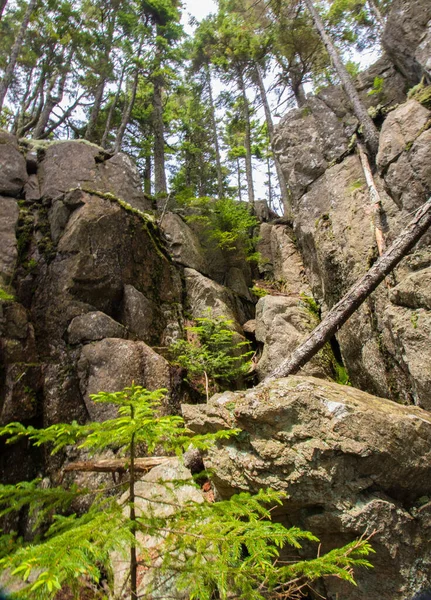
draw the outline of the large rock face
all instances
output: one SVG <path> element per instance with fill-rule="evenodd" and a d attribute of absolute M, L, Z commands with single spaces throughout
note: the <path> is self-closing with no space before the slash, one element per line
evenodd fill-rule
<path fill-rule="evenodd" d="M 407 81 L 410 87 L 418 83 L 424 73 L 431 74 L 431 51 L 431 6 L 428 0 L 394 0 L 388 18 L 382 41 L 385 49 L 388 54 Z"/>
<path fill-rule="evenodd" d="M 340 90 L 332 88 L 309 100 L 305 109 L 290 112 L 277 129 L 276 148 L 287 180 L 292 182 L 294 229 L 298 246 L 313 293 L 321 305 L 323 316 L 347 291 L 350 287 L 376 260 L 377 252 L 367 187 L 359 158 L 351 150 L 345 153 L 349 120 L 343 107 L 337 109 Z M 426 268 L 431 264 L 428 233 L 422 240 L 415 251 L 398 267 L 393 278 L 380 287 L 339 331 L 337 339 L 353 385 L 377 395 L 408 403 L 414 403 L 427 409 L 431 408 L 431 354 L 428 338 L 429 309 L 423 300 L 428 279 Z M 431 111 L 414 98 L 395 107 L 386 117 L 381 130 L 376 179 L 382 197 L 383 223 L 389 245 L 411 219 L 411 213 L 431 195 Z M 339 123 L 337 127 L 329 120 L 327 137 L 325 133 L 326 122 L 321 117 L 321 95 L 328 97 L 325 110 L 339 111 Z M 362 87 L 366 78 L 362 75 Z"/>
<path fill-rule="evenodd" d="M 347 587 L 336 580 L 328 581 L 323 589 L 326 597 L 332 598 L 337 596 L 351 600 L 404 600 L 427 585 L 431 571 L 430 551 L 431 517 L 431 415 L 416 407 L 405 407 L 387 400 L 375 397 L 355 389 L 308 377 L 289 377 L 243 392 L 230 392 L 215 396 L 204 406 L 182 406 L 186 423 L 194 432 L 213 431 L 234 428 L 242 429 L 239 436 L 218 444 L 209 450 L 204 466 L 213 470 L 216 488 L 223 498 L 239 490 L 257 491 L 268 486 L 288 493 L 280 518 L 312 531 L 321 539 L 323 551 L 375 530 L 372 543 L 376 551 L 373 571 L 357 571 L 358 588 Z"/>

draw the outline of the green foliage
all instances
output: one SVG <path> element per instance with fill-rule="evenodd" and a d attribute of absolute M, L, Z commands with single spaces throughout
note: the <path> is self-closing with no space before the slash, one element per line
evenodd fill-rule
<path fill-rule="evenodd" d="M 254 285 L 251 289 L 250 287 L 250 292 L 255 296 L 259 298 L 265 297 L 265 296 L 269 295 L 269 292 L 265 289 L 256 285 Z"/>
<path fill-rule="evenodd" d="M 286 546 L 300 549 L 302 541 L 317 542 L 317 537 L 296 527 L 288 529 L 272 520 L 272 507 L 282 504 L 285 494 L 264 489 L 254 496 L 244 492 L 221 503 L 188 503 L 178 506 L 173 495 L 171 510 L 157 509 L 162 501 L 153 498 L 147 511 L 136 515 L 128 497 L 122 503 L 106 488 L 87 490 L 75 486 L 51 488 L 37 481 L 0 486 L 0 515 L 17 512 L 28 505 L 39 533 L 30 545 L 7 533 L 0 537 L 0 568 L 15 579 L 22 579 L 22 590 L 13 594 L 13 598 L 27 600 L 52 600 L 66 585 L 78 598 L 82 587 L 92 583 L 97 585 L 103 577 L 112 587 L 111 559 L 113 551 L 126 558 L 133 547 L 138 551 L 140 568 L 146 570 L 154 568 L 154 560 L 162 576 L 166 577 L 176 573 L 176 589 L 186 590 L 190 600 L 211 600 L 215 594 L 222 600 L 233 596 L 243 599 L 260 600 L 279 597 L 291 598 L 310 581 L 319 577 L 333 575 L 353 583 L 353 566 L 371 566 L 365 558 L 372 550 L 367 540 L 360 540 L 310 561 L 284 563 L 280 554 Z M 48 443 L 53 453 L 71 444 L 95 452 L 109 448 L 121 450 L 129 459 L 129 490 L 134 486 L 134 450 L 138 441 L 152 451 L 156 448 L 177 451 L 192 444 L 203 449 L 218 439 L 230 437 L 236 431 L 222 431 L 211 435 L 191 436 L 180 417 L 160 416 L 157 411 L 164 391 L 150 392 L 138 386 L 133 385 L 118 393 L 101 393 L 92 397 L 94 401 L 111 403 L 118 407 L 118 418 L 100 423 L 81 426 L 58 424 L 41 431 L 15 423 L 0 429 L 0 435 L 7 437 L 7 444 L 25 437 L 37 445 Z M 89 510 L 82 514 L 75 514 L 71 508 L 73 501 L 86 496 L 92 499 Z M 158 545 L 149 551 L 136 535 L 139 531 L 159 540 Z"/>
<path fill-rule="evenodd" d="M 301 302 L 306 309 L 315 317 L 320 321 L 320 308 L 318 304 L 315 299 L 311 296 L 306 295 L 305 293 L 301 293 L 300 298 L 301 296 Z"/>
<path fill-rule="evenodd" d="M 171 352 L 175 363 L 188 370 L 188 380 L 198 388 L 203 388 L 201 382 L 204 377 L 204 387 L 208 399 L 210 393 L 226 389 L 249 371 L 251 351 L 247 352 L 248 342 L 239 339 L 239 335 L 232 329 L 233 321 L 222 317 L 210 317 L 196 319 L 196 325 L 186 328 L 190 339 L 177 341 L 171 347 Z"/>
<path fill-rule="evenodd" d="M 252 234 L 253 229 L 259 225 L 258 219 L 249 212 L 247 204 L 235 201 L 230 198 L 224 198 L 217 200 L 213 200 L 207 197 L 192 199 L 188 202 L 191 206 L 199 209 L 199 214 L 188 217 L 189 222 L 198 222 L 202 224 L 206 230 L 208 235 L 214 240 L 220 248 L 229 251 L 239 251 L 242 249 L 250 260 L 257 260 L 258 256 L 255 251 L 255 247 L 257 240 Z"/>
<path fill-rule="evenodd" d="M 14 296 L 5 290 L 1 287 L 0 288 L 0 302 L 9 302 L 14 300 Z"/>
<path fill-rule="evenodd" d="M 374 78 L 373 87 L 368 93 L 367 95 L 369 96 L 381 94 L 383 91 L 384 84 L 385 82 L 384 78 L 378 76 Z"/>

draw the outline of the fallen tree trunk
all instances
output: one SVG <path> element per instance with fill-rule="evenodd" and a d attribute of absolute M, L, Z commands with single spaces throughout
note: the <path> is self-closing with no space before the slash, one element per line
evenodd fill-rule
<path fill-rule="evenodd" d="M 412 248 L 431 225 L 431 197 L 427 202 L 417 211 L 415 216 L 390 247 L 378 260 L 374 265 L 360 280 L 355 283 L 347 293 L 328 313 L 323 320 L 303 343 L 266 378 L 264 382 L 294 374 L 312 358 L 340 328 Z"/>
<path fill-rule="evenodd" d="M 94 461 L 79 461 L 68 464 L 64 469 L 65 472 L 75 471 L 84 472 L 95 472 L 118 473 L 123 473 L 129 470 L 130 461 L 126 459 L 104 459 L 106 460 Z M 173 457 L 149 457 L 145 458 L 137 458 L 134 462 L 134 468 L 135 472 L 147 472 L 156 466 L 163 464 L 171 459 Z"/>

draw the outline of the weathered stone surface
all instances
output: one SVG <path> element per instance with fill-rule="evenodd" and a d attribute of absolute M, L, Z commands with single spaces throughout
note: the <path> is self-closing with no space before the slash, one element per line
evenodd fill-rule
<path fill-rule="evenodd" d="M 243 270 L 237 267 L 231 266 L 228 270 L 226 274 L 225 282 L 225 286 L 231 290 L 240 297 L 244 298 L 250 302 L 254 302 L 253 301 L 251 294 L 245 278 Z"/>
<path fill-rule="evenodd" d="M 28 178 L 26 167 L 26 162 L 24 157 L 19 151 L 16 138 L 6 131 L 0 130 L 0 195 L 11 196 L 18 196 L 24 188 Z"/>
<path fill-rule="evenodd" d="M 74 141 L 66 141 L 64 142 L 56 142 L 48 146 L 44 152 L 44 157 L 39 166 L 38 172 L 42 197 L 49 199 L 56 199 L 60 197 L 72 188 L 86 188 L 93 189 L 97 176 L 97 167 L 95 158 L 100 155 L 100 148 L 92 144 Z"/>
<path fill-rule="evenodd" d="M 425 60 L 429 58 L 429 54 L 424 56 L 424 51 L 427 47 L 425 40 L 429 36 L 428 29 L 431 18 L 431 6 L 428 0 L 394 0 L 388 16 L 382 42 L 384 48 L 391 59 L 407 81 L 410 88 L 419 82 L 426 68 Z"/>
<path fill-rule="evenodd" d="M 431 117 L 431 112 L 424 107 L 415 100 L 411 100 L 389 113 L 382 127 L 377 158 L 377 165 L 382 170 L 386 169 L 392 161 L 398 158 L 401 153 L 410 147 L 418 136 L 418 133 L 424 128 Z"/>
<path fill-rule="evenodd" d="M 161 336 L 166 324 L 160 309 L 153 301 L 147 299 L 144 295 L 131 285 L 125 285 L 121 313 L 121 321 L 138 339 L 150 344 L 156 344 L 160 342 Z M 117 336 L 108 336 L 111 337 L 119 337 Z"/>
<path fill-rule="evenodd" d="M 147 200 L 142 192 L 137 169 L 126 155 L 119 154 L 104 162 L 106 155 L 101 147 L 81 141 L 69 141 L 65 142 L 56 142 L 48 146 L 44 152 L 44 157 L 39 167 L 38 174 L 41 187 L 41 194 L 43 198 L 55 200 L 62 197 L 68 191 L 75 188 L 81 188 L 104 193 L 110 193 L 140 210 L 146 210 L 151 209 L 151 202 Z"/>
<path fill-rule="evenodd" d="M 130 204 L 133 207 L 143 211 L 152 209 L 151 201 L 147 199 L 142 191 L 142 187 L 140 175 L 136 165 L 128 155 L 120 152 L 116 154 L 111 158 L 98 165 L 98 169 L 99 179 L 98 184 L 101 191 L 108 192 Z"/>
<path fill-rule="evenodd" d="M 30 174 L 24 188 L 24 196 L 27 201 L 39 201 L 41 198 L 39 180 L 36 174 Z"/>
<path fill-rule="evenodd" d="M 362 101 L 367 108 L 374 106 L 383 105 L 385 108 L 396 105 L 405 101 L 408 84 L 405 79 L 395 67 L 393 63 L 388 56 L 384 53 L 377 61 L 364 71 L 358 74 L 355 81 L 355 86 L 358 91 Z M 375 84 L 376 78 L 383 80 L 380 88 L 376 91 Z"/>
<path fill-rule="evenodd" d="M 431 267 L 415 272 L 405 278 L 394 288 L 390 292 L 390 299 L 392 303 L 402 306 L 414 309 L 421 308 L 431 310 Z"/>
<path fill-rule="evenodd" d="M 294 198 L 299 199 L 306 190 L 309 185 L 323 174 L 328 166 L 328 161 L 324 155 L 324 145 L 319 132 L 315 118 L 309 107 L 305 107 L 290 112 L 279 124 L 275 131 L 274 140 L 274 147 L 285 176 Z M 347 149 L 347 140 L 342 136 L 339 150 L 341 154 Z"/>
<path fill-rule="evenodd" d="M 99 311 L 93 311 L 74 318 L 71 322 L 67 330 L 68 336 L 68 340 L 70 344 L 80 344 L 100 340 L 104 338 L 127 338 L 127 332 L 123 326 L 107 315 Z"/>
<path fill-rule="evenodd" d="M 268 295 L 260 299 L 256 307 L 256 339 L 264 344 L 262 355 L 256 368 L 259 379 L 262 380 L 281 364 L 301 343 L 318 323 L 318 320 L 297 297 L 279 296 L 272 296 Z M 311 375 L 324 378 L 331 376 L 331 368 L 330 357 L 320 353 L 305 365 L 301 372 L 305 375 Z"/>
<path fill-rule="evenodd" d="M 117 392 L 128 386 L 133 382 L 150 390 L 162 388 L 170 389 L 170 370 L 168 362 L 143 342 L 138 342 L 122 339 L 108 338 L 83 347 L 78 364 L 78 371 L 81 393 L 84 399 L 91 420 L 102 421 L 117 416 L 117 410 L 115 406 L 107 404 L 97 404 L 90 399 L 90 395 L 101 391 L 112 392 Z"/>
<path fill-rule="evenodd" d="M 172 458 L 169 462 L 154 468 L 135 485 L 136 500 L 135 504 L 137 516 L 152 514 L 156 517 L 167 517 L 174 513 L 175 509 L 180 508 L 191 502 L 200 503 L 204 501 L 202 494 L 195 486 L 191 473 L 178 459 Z M 189 596 L 187 590 L 180 591 L 176 589 L 176 579 L 174 571 L 162 575 L 157 569 L 161 562 L 159 558 L 153 561 L 152 568 L 138 568 L 138 595 L 149 600 L 164 600 L 168 598 L 174 600 L 186 600 Z M 118 555 L 113 555 L 112 564 L 114 575 L 114 588 L 116 597 L 123 599 L 130 598 L 130 591 L 126 584 L 126 580 L 129 576 L 130 564 Z M 138 533 L 138 544 L 142 544 L 147 550 L 156 549 L 160 544 L 163 538 L 162 532 L 159 536 L 144 536 Z M 127 504 L 128 492 L 121 497 L 120 502 Z"/>
<path fill-rule="evenodd" d="M 167 241 L 174 260 L 183 266 L 191 268 L 208 275 L 209 269 L 204 256 L 204 250 L 201 245 L 199 240 L 190 227 L 183 221 L 179 215 L 167 212 L 164 217 L 161 226 Z"/>
<path fill-rule="evenodd" d="M 187 301 L 193 318 L 197 318 L 208 317 L 209 313 L 213 317 L 217 317 L 221 316 L 234 321 L 235 328 L 240 331 L 240 323 L 246 321 L 241 319 L 241 315 L 238 315 L 237 306 L 233 293 L 225 287 L 206 277 L 194 270 L 186 268 L 184 272 L 187 297 Z"/>
<path fill-rule="evenodd" d="M 189 428 L 196 432 L 209 431 L 239 427 L 243 432 L 238 440 L 232 439 L 211 448 L 205 461 L 205 466 L 214 470 L 214 484 L 223 498 L 239 490 L 255 491 L 267 487 L 286 491 L 288 495 L 280 518 L 298 523 L 316 533 L 322 542 L 322 552 L 376 528 L 372 543 L 376 551 L 375 570 L 357 572 L 358 588 L 347 587 L 333 579 L 323 591 L 350 600 L 404 600 L 420 589 L 430 571 L 429 544 L 431 523 L 422 511 L 421 517 L 413 516 L 411 507 L 420 505 L 423 497 L 431 495 L 431 415 L 416 407 L 404 407 L 390 401 L 374 397 L 355 389 L 307 377 L 290 377 L 251 390 L 214 396 L 206 406 L 183 406 L 183 414 Z M 421 560 L 421 569 L 416 568 Z"/>
<path fill-rule="evenodd" d="M 394 359 L 405 373 L 410 384 L 407 389 L 410 395 L 410 400 L 415 404 L 431 412 L 431 365 L 430 358 L 431 314 L 430 310 L 419 308 L 412 310 L 398 306 L 388 306 L 384 312 L 383 319 L 385 327 L 383 331 L 383 340 L 390 351 Z M 404 293 L 401 286 L 400 296 L 394 296 L 398 299 L 401 295 L 401 301 L 406 300 L 406 305 L 410 301 L 420 300 L 425 299 L 419 294 L 423 283 L 420 278 L 416 278 L 417 288 L 408 294 Z M 411 282 L 405 282 L 404 291 L 410 289 Z M 428 288 L 425 293 L 430 293 Z"/>
<path fill-rule="evenodd" d="M 273 269 L 273 279 L 283 282 L 286 293 L 299 295 L 303 293 L 310 296 L 311 292 L 308 282 L 306 281 L 303 263 L 297 248 L 293 240 L 293 233 L 286 225 L 273 225 L 271 233 L 271 242 Z"/>
<path fill-rule="evenodd" d="M 179 303 L 181 296 L 180 283 L 175 275 L 171 264 L 157 244 L 156 239 L 148 233 L 141 219 L 114 202 L 95 196 L 84 194 L 78 202 L 84 202 L 74 210 L 58 243 L 56 257 L 44 270 L 36 290 L 33 305 L 39 331 L 43 331 L 42 343 L 44 347 L 55 340 L 61 340 L 71 320 L 75 317 L 90 311 L 100 311 L 110 315 L 116 315 L 122 301 L 124 285 L 132 285 L 158 306 L 164 303 Z"/>
<path fill-rule="evenodd" d="M 15 270 L 18 253 L 17 250 L 16 229 L 19 213 L 18 203 L 13 199 L 0 196 L 0 285 L 6 286 L 11 283 Z"/>

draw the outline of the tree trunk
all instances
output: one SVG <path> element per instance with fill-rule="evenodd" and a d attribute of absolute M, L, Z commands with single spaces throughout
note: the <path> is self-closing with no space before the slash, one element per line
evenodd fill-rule
<path fill-rule="evenodd" d="M 105 459 L 97 461 L 80 461 L 69 463 L 64 469 L 65 472 L 91 472 L 114 473 L 124 473 L 128 472 L 130 465 L 128 459 L 124 458 L 125 459 Z M 165 457 L 161 456 L 157 457 L 135 458 L 135 473 L 145 473 L 149 471 L 153 468 L 171 460 L 171 457 Z"/>
<path fill-rule="evenodd" d="M 164 131 L 162 93 L 164 81 L 162 75 L 158 75 L 153 78 L 154 93 L 153 91 L 153 119 L 154 141 L 154 161 L 155 195 L 167 195 L 167 186 L 165 168 L 165 150 Z M 158 47 L 157 52 L 158 56 L 156 69 L 160 71 L 161 65 L 160 65 L 162 49 Z"/>
<path fill-rule="evenodd" d="M 243 101 L 243 114 L 245 125 L 245 143 L 246 155 L 245 159 L 248 200 L 250 206 L 250 210 L 254 212 L 254 206 L 255 198 L 254 193 L 253 176 L 251 143 L 250 107 L 246 93 L 246 89 L 243 75 L 243 71 L 241 67 L 238 67 L 237 71 L 238 75 L 238 85 L 240 89 Z"/>
<path fill-rule="evenodd" d="M 137 64 L 135 72 L 132 86 L 130 99 L 128 103 L 126 103 L 126 108 L 124 112 L 121 124 L 118 131 L 114 147 L 114 154 L 120 152 L 125 131 L 130 119 L 131 114 L 135 103 L 139 79 L 140 68 Z M 139 49 L 138 59 L 140 54 L 141 48 Z"/>
<path fill-rule="evenodd" d="M 267 377 L 265 381 L 294 374 L 312 358 L 340 328 L 412 248 L 431 225 L 431 197 L 419 210 L 413 219 L 397 238 L 388 250 L 362 278 L 354 284 L 344 297 L 331 309 L 323 320 L 313 331 L 306 341 L 299 346 L 290 357 L 285 360 Z"/>
<path fill-rule="evenodd" d="M 241 203 L 242 199 L 241 178 L 241 167 L 239 158 L 236 159 L 237 165 L 237 176 L 238 190 L 238 194 L 239 200 Z"/>
<path fill-rule="evenodd" d="M 386 246 L 382 225 L 382 221 L 381 217 L 383 213 L 383 210 L 379 193 L 376 187 L 366 152 L 361 143 L 358 143 L 358 151 L 369 192 L 371 209 L 373 217 L 375 232 L 375 236 L 379 254 L 380 257 L 385 250 Z"/>
<path fill-rule="evenodd" d="M 125 69 L 125 65 L 123 65 L 121 72 L 120 80 L 118 85 L 116 94 L 109 110 L 109 111 L 101 143 L 102 148 L 106 148 L 108 135 L 110 130 L 112 120 L 121 92 L 124 77 Z"/>
<path fill-rule="evenodd" d="M 149 155 L 145 157 L 145 164 L 143 177 L 144 183 L 144 193 L 150 196 L 151 194 L 151 178 L 152 170 L 151 155 L 150 157 Z"/>
<path fill-rule="evenodd" d="M 346 94 L 352 105 L 355 114 L 363 128 L 365 140 L 370 151 L 374 158 L 377 154 L 379 142 L 379 136 L 378 131 L 361 100 L 352 80 L 343 63 L 335 46 L 325 30 L 324 24 L 315 8 L 312 0 L 303 0 L 310 13 L 316 29 L 317 30 L 334 65 Z"/>
<path fill-rule="evenodd" d="M 18 35 L 12 48 L 10 58 L 5 70 L 4 76 L 0 84 L 0 113 L 3 107 L 4 100 L 13 77 L 15 67 L 20 51 L 22 47 L 26 31 L 32 15 L 37 5 L 38 0 L 30 0 L 18 33 Z"/>
<path fill-rule="evenodd" d="M 104 90 L 106 82 L 105 76 L 103 75 L 99 78 L 99 83 L 96 89 L 94 96 L 94 101 L 90 113 L 90 115 L 85 134 L 84 139 L 90 141 L 95 141 L 94 136 L 98 118 L 100 111 L 101 106 L 103 99 Z"/>
<path fill-rule="evenodd" d="M 0 20 L 1 20 L 4 10 L 7 4 L 8 0 L 0 0 Z"/>
<path fill-rule="evenodd" d="M 384 18 L 377 5 L 374 1 L 375 0 L 367 0 L 367 1 L 370 11 L 376 20 L 382 30 L 384 29 L 386 23 Z"/>
<path fill-rule="evenodd" d="M 61 125 L 67 120 L 78 105 L 81 100 L 85 94 L 84 91 L 75 101 L 74 103 L 70 105 L 60 118 L 48 128 L 45 131 L 41 137 L 41 139 L 45 139 L 49 137 L 49 136 L 55 129 Z"/>
<path fill-rule="evenodd" d="M 267 166 L 268 186 L 268 205 L 270 209 L 270 210 L 274 210 L 273 203 L 273 193 L 272 184 L 271 167 L 270 158 L 271 157 L 267 156 Z"/>
<path fill-rule="evenodd" d="M 274 127 L 270 108 L 263 80 L 259 65 L 255 64 L 255 70 L 256 80 L 258 85 L 263 106 L 264 109 L 270 143 L 273 154 L 280 190 L 285 216 L 291 213 L 291 201 L 287 185 L 281 166 L 275 153 L 274 144 Z"/>
<path fill-rule="evenodd" d="M 224 192 L 223 177 L 221 161 L 220 148 L 218 138 L 217 124 L 216 120 L 215 109 L 213 98 L 212 89 L 211 78 L 211 74 L 209 65 L 205 66 L 206 71 L 208 92 L 209 94 L 209 103 L 210 107 L 211 121 L 213 132 L 214 147 L 215 151 L 216 159 L 217 184 L 218 190 L 218 197 L 221 198 L 224 196 Z"/>
<path fill-rule="evenodd" d="M 62 101 L 66 82 L 69 72 L 74 53 L 74 49 L 72 49 L 68 56 L 59 81 L 56 95 L 53 94 L 53 89 L 57 79 L 57 75 L 53 77 L 53 85 L 50 84 L 45 105 L 40 116 L 39 120 L 33 133 L 33 137 L 36 139 L 40 139 L 42 137 L 45 130 L 48 125 L 53 108 Z"/>

